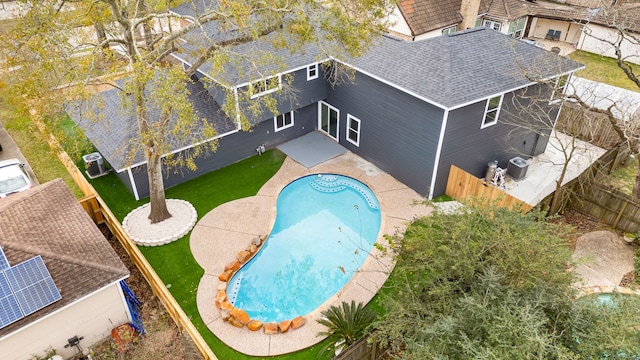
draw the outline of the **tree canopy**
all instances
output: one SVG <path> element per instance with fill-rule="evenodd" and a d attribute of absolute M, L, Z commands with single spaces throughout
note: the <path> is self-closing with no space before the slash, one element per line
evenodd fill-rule
<path fill-rule="evenodd" d="M 283 63 L 274 53 L 285 48 L 289 54 L 304 51 L 310 44 L 319 49 L 318 60 L 330 57 L 356 56 L 362 53 L 386 27 L 386 18 L 392 8 L 388 0 L 354 0 L 347 3 L 332 0 L 319 2 L 313 0 L 273 1 L 234 0 L 230 1 L 189 0 L 176 2 L 145 0 L 80 0 L 71 2 L 55 0 L 21 0 L 23 16 L 14 28 L 0 35 L 3 47 L 0 51 L 0 62 L 4 69 L 2 79 L 15 106 L 43 115 L 61 112 L 70 99 L 87 98 L 94 90 L 84 85 L 104 83 L 119 89 L 127 100 L 128 112 L 135 116 L 140 135 L 132 141 L 132 151 L 143 151 L 146 159 L 151 198 L 150 222 L 161 221 L 171 216 L 166 207 L 162 169 L 166 159 L 168 138 L 183 138 L 186 144 L 200 143 L 209 150 L 215 150 L 212 131 L 197 131 L 192 124 L 201 123 L 189 102 L 187 84 L 191 75 L 202 65 L 208 65 L 208 76 L 216 80 L 229 71 L 246 72 L 246 65 L 257 70 L 257 80 L 273 76 L 279 68 L 272 68 L 268 74 L 259 71 L 264 65 Z M 230 118 L 243 120 L 243 129 L 250 127 L 241 105 L 247 105 L 251 114 L 261 109 L 273 109 L 277 93 L 249 102 L 236 101 L 237 106 L 222 106 Z M 171 65 L 166 56 L 176 51 L 186 51 L 191 57 L 191 66 L 187 69 Z M 258 40 L 268 41 L 274 51 L 270 54 L 250 46 Z M 203 151 L 185 152 L 181 163 L 193 167 L 192 159 Z M 168 6 L 180 5 L 184 12 L 168 11 Z M 188 49 L 183 47 L 187 35 L 191 37 Z M 122 83 L 113 82 L 115 76 L 122 78 Z M 96 115 L 96 121 L 105 120 Z"/>
<path fill-rule="evenodd" d="M 419 219 L 410 225 L 397 252 L 397 264 L 386 285 L 380 300 L 386 314 L 378 323 L 376 334 L 383 344 L 391 346 L 394 356 L 405 359 L 576 359 L 595 354 L 598 358 L 603 353 L 589 349 L 584 344 L 592 339 L 600 344 L 607 343 L 605 333 L 616 333 L 615 325 L 599 328 L 592 326 L 597 320 L 598 311 L 586 310 L 577 311 L 574 305 L 577 293 L 572 284 L 576 279 L 569 269 L 571 262 L 571 251 L 568 239 L 572 230 L 565 226 L 547 222 L 540 213 L 533 212 L 526 214 L 505 209 L 472 206 L 459 213 L 450 215 L 437 211 L 431 216 Z M 640 323 L 640 317 L 636 316 L 631 322 Z M 583 343 L 576 342 L 577 336 Z"/>

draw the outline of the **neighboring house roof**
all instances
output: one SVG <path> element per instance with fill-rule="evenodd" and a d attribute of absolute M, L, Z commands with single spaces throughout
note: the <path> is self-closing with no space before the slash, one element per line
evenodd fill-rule
<path fill-rule="evenodd" d="M 399 2 L 398 7 L 407 24 L 411 30 L 413 36 L 441 28 L 451 26 L 460 22 L 462 18 L 459 12 L 460 10 L 461 0 L 448 1 L 436 0 L 404 0 Z"/>
<path fill-rule="evenodd" d="M 481 6 L 481 12 L 490 17 L 508 21 L 510 21 L 518 19 L 529 14 L 529 3 L 521 0 L 493 0 L 488 3 L 488 8 L 484 8 Z M 486 5 L 486 1 L 482 5 Z"/>
<path fill-rule="evenodd" d="M 582 65 L 574 61 L 529 44 L 493 30 L 481 27 L 451 34 L 413 42 L 404 41 L 385 36 L 381 43 L 371 49 L 363 57 L 352 60 L 352 64 L 358 69 L 423 98 L 447 108 L 451 108 L 523 87 L 535 81 L 531 79 L 543 79 L 580 69 Z"/>
<path fill-rule="evenodd" d="M 0 201 L 0 244 L 10 264 L 15 265 L 38 255 L 42 257 L 49 272 L 62 297 L 62 299 L 12 324 L 0 329 L 0 337 L 7 335 L 84 297 L 104 287 L 128 276 L 129 272 L 103 235 L 86 213 L 61 179 L 57 179 L 22 192 L 14 194 Z"/>
<path fill-rule="evenodd" d="M 79 125 L 103 157 L 116 171 L 120 171 L 131 165 L 146 162 L 141 148 L 132 154 L 133 144 L 139 137 L 139 130 L 135 114 L 135 106 L 128 104 L 123 104 L 123 97 L 119 89 L 113 89 L 97 94 L 97 99 L 68 107 L 67 111 L 75 123 Z M 214 127 L 218 135 L 236 130 L 237 124 L 225 115 L 221 108 L 200 81 L 187 82 L 187 88 L 190 93 L 189 98 L 199 118 L 204 119 Z M 179 139 L 171 136 L 168 140 L 171 145 L 171 151 L 176 151 L 197 142 L 204 140 L 198 138 L 199 134 L 195 134 L 193 139 Z M 159 110 L 150 105 L 149 112 L 150 117 L 159 116 Z"/>
<path fill-rule="evenodd" d="M 437 0 L 403 0 L 398 3 L 398 8 L 412 32 L 412 35 L 415 36 L 446 27 L 454 26 L 459 23 L 462 19 L 460 12 L 462 0 L 451 0 L 447 1 Z M 479 8 L 478 15 L 485 14 L 492 17 L 510 21 L 528 15 L 528 5 L 526 1 L 522 0 L 481 0 Z"/>

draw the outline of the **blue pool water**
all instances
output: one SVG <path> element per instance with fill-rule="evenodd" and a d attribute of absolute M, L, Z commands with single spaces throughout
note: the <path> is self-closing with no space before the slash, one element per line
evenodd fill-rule
<path fill-rule="evenodd" d="M 292 182 L 283 189 L 277 200 L 277 218 L 270 235 L 256 256 L 234 275 L 227 286 L 228 297 L 235 307 L 245 310 L 251 318 L 267 322 L 281 321 L 308 314 L 341 289 L 361 267 L 377 238 L 381 219 L 378 200 L 368 187 L 355 179 L 339 175 L 310 175 Z"/>

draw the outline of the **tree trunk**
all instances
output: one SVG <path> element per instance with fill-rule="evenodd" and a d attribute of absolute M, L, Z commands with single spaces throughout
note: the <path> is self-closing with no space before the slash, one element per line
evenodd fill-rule
<path fill-rule="evenodd" d="M 159 154 L 152 148 L 146 148 L 145 151 L 147 158 L 147 170 L 150 194 L 150 211 L 149 218 L 152 224 L 160 222 L 169 218 L 172 216 L 169 212 L 167 208 L 164 189 L 162 170 L 162 160 Z"/>
<path fill-rule="evenodd" d="M 102 44 L 102 49 L 107 49 L 109 46 L 106 41 L 107 39 L 104 24 L 100 22 L 96 22 L 95 26 L 97 38 L 98 38 L 98 42 Z"/>
<path fill-rule="evenodd" d="M 551 202 L 549 209 L 549 215 L 555 215 L 559 212 L 562 196 L 563 190 L 561 185 L 563 176 L 565 174 L 562 174 L 560 178 L 556 181 L 556 188 L 553 196 Z"/>
<path fill-rule="evenodd" d="M 155 150 L 155 143 L 153 139 L 149 137 L 150 133 L 146 110 L 146 101 L 144 95 L 144 83 L 138 80 L 137 87 L 137 91 L 134 95 L 136 104 L 136 115 L 141 137 L 146 140 L 144 146 L 144 152 L 147 163 L 147 171 L 150 195 L 150 213 L 148 218 L 152 224 L 158 223 L 171 217 L 166 204 L 162 172 L 162 162 L 161 155 Z"/>

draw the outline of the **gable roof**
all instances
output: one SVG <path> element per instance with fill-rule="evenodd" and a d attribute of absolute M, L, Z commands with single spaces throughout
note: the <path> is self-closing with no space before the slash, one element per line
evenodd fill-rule
<path fill-rule="evenodd" d="M 123 97 L 119 89 L 113 89 L 99 93 L 93 101 L 74 104 L 67 107 L 67 112 L 76 124 L 81 127 L 85 134 L 108 163 L 118 172 L 133 164 L 145 163 L 144 154 L 140 148 L 132 155 L 133 143 L 138 138 L 139 130 L 135 114 L 135 106 L 128 104 L 123 104 Z M 193 105 L 196 113 L 200 119 L 204 119 L 215 128 L 218 135 L 236 130 L 237 124 L 225 115 L 221 108 L 199 80 L 186 83 L 190 101 Z M 176 151 L 204 139 L 196 139 L 200 134 L 194 134 L 194 139 L 179 139 L 170 134 L 168 140 L 171 145 L 171 151 Z M 158 116 L 160 111 L 151 105 L 148 110 L 151 117 Z"/>
<path fill-rule="evenodd" d="M 511 21 L 528 15 L 530 11 L 529 3 L 521 0 L 493 0 L 488 3 L 486 1 L 482 4 L 486 6 L 480 10 L 489 17 L 495 18 L 508 21 Z"/>
<path fill-rule="evenodd" d="M 0 201 L 0 244 L 10 264 L 15 265 L 38 255 L 42 257 L 61 295 L 62 299 L 12 324 L 0 329 L 0 337 L 7 335 L 84 297 L 108 285 L 127 277 L 129 272 L 103 235 L 83 209 L 61 179 L 57 179 L 22 192 L 14 194 Z"/>
<path fill-rule="evenodd" d="M 409 42 L 385 36 L 380 43 L 360 58 L 354 59 L 350 61 L 357 69 L 444 108 L 452 108 L 524 87 L 535 82 L 531 79 L 544 79 L 577 70 L 583 66 L 579 63 L 490 29 L 480 27 L 424 40 Z"/>
<path fill-rule="evenodd" d="M 454 26 L 463 20 L 460 11 L 462 0 L 450 0 L 446 1 L 438 0 L 403 0 L 398 3 L 398 8 L 412 32 L 412 35 L 415 36 L 446 27 Z M 481 0 L 479 8 L 478 15 L 486 14 L 491 17 L 510 21 L 519 18 L 528 14 L 528 4 L 523 0 Z"/>

